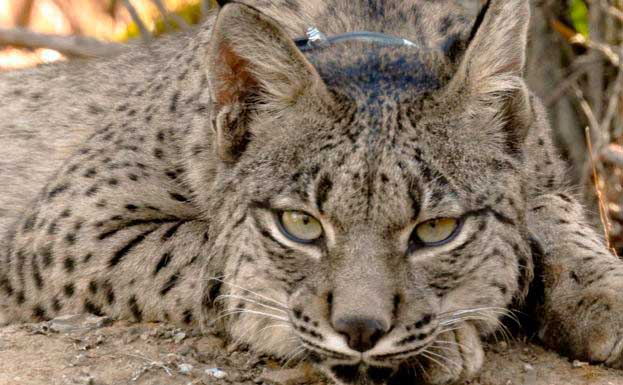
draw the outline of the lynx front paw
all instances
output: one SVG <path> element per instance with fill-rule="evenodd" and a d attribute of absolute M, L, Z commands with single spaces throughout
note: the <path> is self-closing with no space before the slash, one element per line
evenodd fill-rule
<path fill-rule="evenodd" d="M 484 360 L 484 353 L 478 332 L 474 326 L 468 323 L 464 323 L 455 330 L 442 334 L 428 349 L 421 354 L 423 360 L 422 376 L 426 383 L 438 385 L 454 383 L 458 381 L 469 379 L 479 372 Z"/>
<path fill-rule="evenodd" d="M 598 363 L 602 363 L 615 368 L 623 368 L 623 286 L 619 289 L 611 287 L 601 287 L 581 290 L 578 295 L 570 295 L 566 298 L 559 298 L 564 305 L 551 306 L 546 310 L 539 333 L 541 340 L 550 347 L 566 355 L 583 360 Z"/>

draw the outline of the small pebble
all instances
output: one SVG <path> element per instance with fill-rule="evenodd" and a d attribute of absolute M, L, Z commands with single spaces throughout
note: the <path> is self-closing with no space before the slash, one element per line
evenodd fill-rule
<path fill-rule="evenodd" d="M 588 364 L 590 363 L 581 361 L 577 360 L 574 360 L 572 363 L 573 368 L 580 368 L 582 367 L 590 365 Z"/>
<path fill-rule="evenodd" d="M 529 371 L 533 371 L 534 369 L 534 368 L 531 364 L 527 363 L 525 365 L 524 363 L 523 370 L 527 372 Z"/>
<path fill-rule="evenodd" d="M 173 337 L 173 339 L 175 343 L 179 343 L 183 341 L 186 337 L 186 333 L 182 332 L 177 332 Z"/>
<path fill-rule="evenodd" d="M 205 373 L 210 376 L 215 378 L 220 379 L 224 378 L 228 375 L 227 372 L 224 371 L 218 368 L 210 368 L 205 370 Z"/>
<path fill-rule="evenodd" d="M 178 365 L 178 369 L 181 374 L 188 374 L 192 372 L 193 367 L 191 364 L 183 363 Z"/>
<path fill-rule="evenodd" d="M 192 346 L 188 344 L 183 344 L 185 345 L 181 345 L 177 350 L 177 353 L 183 356 L 189 355 L 189 354 L 193 352 L 193 350 L 194 350 Z"/>

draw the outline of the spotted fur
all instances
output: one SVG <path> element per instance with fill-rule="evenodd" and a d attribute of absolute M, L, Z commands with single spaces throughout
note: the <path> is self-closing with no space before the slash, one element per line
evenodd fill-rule
<path fill-rule="evenodd" d="M 0 316 L 4 322 L 48 319 L 61 314 L 85 312 L 141 321 L 166 321 L 196 327 L 218 322 L 236 342 L 285 359 L 302 357 L 315 363 L 337 383 L 396 383 L 417 378 L 438 384 L 469 378 L 478 372 L 484 357 L 480 339 L 497 330 L 503 317 L 524 304 L 528 294 L 545 343 L 573 357 L 620 366 L 623 346 L 618 333 L 623 322 L 620 288 L 623 268 L 584 219 L 583 210 L 565 183 L 564 168 L 554 151 L 544 110 L 522 80 L 529 13 L 527 0 L 492 0 L 475 12 L 460 1 L 257 1 L 227 5 L 193 33 L 159 41 L 147 49 L 138 47 L 107 61 L 54 65 L 0 76 L 2 144 L 9 152 L 0 161 L 0 226 Z M 329 35 L 350 31 L 380 31 L 414 41 L 417 47 L 383 46 L 368 42 L 345 42 L 301 53 L 292 42 L 312 24 Z M 322 240 L 310 244 L 297 243 L 284 235 L 276 221 L 278 210 L 303 210 L 319 219 L 325 231 Z M 426 247 L 411 242 L 411 231 L 424 220 L 445 217 L 459 218 L 457 236 L 442 245 Z M 370 319 L 381 334 L 363 353 L 352 347 L 339 326 L 346 319 Z"/>

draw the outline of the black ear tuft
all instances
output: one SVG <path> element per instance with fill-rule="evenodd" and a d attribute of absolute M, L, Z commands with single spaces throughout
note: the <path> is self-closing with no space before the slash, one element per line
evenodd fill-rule
<path fill-rule="evenodd" d="M 491 0 L 487 0 L 485 4 L 481 9 L 473 26 L 470 33 L 469 40 L 467 41 L 471 42 L 474 38 L 477 32 L 482 24 L 485 17 L 489 9 L 491 2 Z"/>
<path fill-rule="evenodd" d="M 231 2 L 228 0 L 216 0 L 217 4 L 221 7 L 223 7 L 227 4 Z"/>

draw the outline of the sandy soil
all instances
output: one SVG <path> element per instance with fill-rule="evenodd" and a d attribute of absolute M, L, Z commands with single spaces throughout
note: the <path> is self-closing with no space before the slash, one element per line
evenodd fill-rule
<path fill-rule="evenodd" d="M 165 385 L 248 384 L 295 385 L 324 385 L 326 381 L 306 365 L 283 369 L 280 363 L 226 347 L 222 339 L 215 335 L 202 335 L 161 324 L 131 324 L 90 316 L 70 316 L 44 323 L 17 325 L 0 328 L 0 385 Z M 469 382 L 470 385 L 623 385 L 623 372 L 578 362 L 574 363 L 538 346 L 520 341 L 489 344 L 486 365 L 478 379 Z"/>

